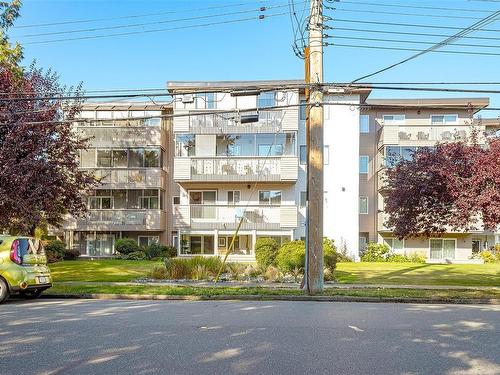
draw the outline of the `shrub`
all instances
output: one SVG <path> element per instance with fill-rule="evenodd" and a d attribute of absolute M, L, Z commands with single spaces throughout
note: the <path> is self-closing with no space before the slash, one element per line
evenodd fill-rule
<path fill-rule="evenodd" d="M 165 258 L 165 266 L 168 270 L 169 278 L 174 279 L 205 279 L 216 276 L 223 262 L 218 257 L 205 257 L 197 256 L 192 258 Z"/>
<path fill-rule="evenodd" d="M 177 248 L 173 246 L 161 246 L 161 257 L 172 258 L 177 256 Z"/>
<path fill-rule="evenodd" d="M 52 240 L 45 244 L 45 247 L 44 245 L 46 255 L 49 262 L 56 262 L 62 259 L 65 251 L 66 250 L 66 246 L 64 242 L 59 240 Z"/>
<path fill-rule="evenodd" d="M 134 240 L 130 238 L 121 238 L 116 241 L 115 246 L 115 250 L 121 254 L 128 254 L 141 251 L 141 249 L 135 240 Z"/>
<path fill-rule="evenodd" d="M 154 242 L 144 248 L 144 252 L 146 256 L 146 258 L 151 260 L 152 259 L 159 258 L 161 255 L 163 246 L 156 242 Z"/>
<path fill-rule="evenodd" d="M 191 278 L 195 280 L 204 280 L 209 279 L 209 272 L 206 265 L 200 264 L 199 264 L 194 267 L 193 268 L 191 274 Z"/>
<path fill-rule="evenodd" d="M 390 251 L 389 247 L 385 244 L 381 244 L 370 242 L 367 246 L 360 259 L 364 262 L 382 262 L 386 261 L 387 256 L 389 255 Z"/>
<path fill-rule="evenodd" d="M 484 250 L 479 253 L 480 258 L 484 260 L 485 263 L 493 263 L 497 261 L 497 259 L 493 252 L 486 250 Z"/>
<path fill-rule="evenodd" d="M 323 244 L 324 268 L 329 270 L 331 272 L 332 278 L 335 269 L 340 255 L 336 250 L 336 248 L 333 240 L 329 239 L 325 237 L 323 241 Z"/>
<path fill-rule="evenodd" d="M 245 267 L 243 264 L 237 263 L 227 263 L 226 266 L 226 270 L 230 275 L 232 280 L 239 280 L 241 277 L 245 272 Z"/>
<path fill-rule="evenodd" d="M 260 238 L 256 240 L 255 249 L 255 255 L 258 266 L 264 269 L 274 264 L 278 252 L 278 248 L 279 248 L 278 244 L 274 239 L 270 238 Z"/>
<path fill-rule="evenodd" d="M 305 265 L 305 242 L 300 240 L 299 240 L 286 243 L 279 249 L 276 258 L 276 264 L 279 270 L 284 273 L 291 273 L 294 269 L 299 268 L 303 269 Z"/>
<path fill-rule="evenodd" d="M 386 258 L 385 261 L 389 262 L 404 263 L 410 262 L 410 259 L 406 256 L 401 254 L 397 254 L 391 253 L 393 254 L 389 254 Z"/>
<path fill-rule="evenodd" d="M 133 260 L 142 260 L 146 259 L 146 254 L 142 251 L 137 251 L 127 254 L 123 255 L 122 259 Z"/>
<path fill-rule="evenodd" d="M 168 277 L 168 272 L 167 268 L 163 265 L 156 265 L 158 266 L 154 266 L 151 271 L 149 276 L 154 279 L 167 279 Z"/>
<path fill-rule="evenodd" d="M 199 265 L 202 265 L 206 267 L 208 273 L 212 276 L 216 276 L 222 266 L 222 261 L 217 257 L 208 257 L 196 256 L 194 257 L 189 259 L 185 259 L 191 266 L 193 268 Z"/>
<path fill-rule="evenodd" d="M 272 282 L 276 282 L 281 280 L 281 275 L 278 269 L 279 268 L 277 268 L 273 266 L 268 266 L 263 275 L 264 279 L 267 281 Z"/>
<path fill-rule="evenodd" d="M 191 279 L 192 270 L 191 265 L 186 262 L 190 259 L 183 259 L 178 258 L 174 259 L 168 259 L 164 262 L 168 272 L 168 277 L 171 279 Z"/>
<path fill-rule="evenodd" d="M 65 249 L 63 255 L 63 259 L 68 260 L 75 260 L 81 255 L 79 251 L 75 249 Z"/>
<path fill-rule="evenodd" d="M 418 252 L 412 252 L 408 257 L 409 262 L 414 263 L 426 263 L 426 256 Z"/>

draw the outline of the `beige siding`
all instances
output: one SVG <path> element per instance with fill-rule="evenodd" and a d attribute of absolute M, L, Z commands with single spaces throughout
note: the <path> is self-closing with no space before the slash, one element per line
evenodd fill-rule
<path fill-rule="evenodd" d="M 190 180 L 191 176 L 191 159 L 189 158 L 175 158 L 174 161 L 174 172 L 173 174 L 174 180 Z"/>
<path fill-rule="evenodd" d="M 280 171 L 281 169 L 281 180 L 297 180 L 298 176 L 298 158 L 296 157 L 282 157 L 281 160 Z"/>
<path fill-rule="evenodd" d="M 283 206 L 281 207 L 280 218 L 280 224 L 282 228 L 293 228 L 297 227 L 297 207 L 295 206 Z"/>

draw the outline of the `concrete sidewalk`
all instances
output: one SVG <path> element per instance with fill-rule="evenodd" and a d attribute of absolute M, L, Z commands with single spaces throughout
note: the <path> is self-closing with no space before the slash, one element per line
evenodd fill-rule
<path fill-rule="evenodd" d="M 66 281 L 64 282 L 55 282 L 59 285 L 94 285 L 139 286 L 177 286 L 200 287 L 212 288 L 215 287 L 242 287 L 253 288 L 257 287 L 264 288 L 289 289 L 300 289 L 300 283 L 269 283 L 247 282 L 222 282 L 216 283 L 209 281 L 145 281 L 123 282 L 97 282 L 75 281 Z M 490 286 L 477 286 L 435 285 L 410 285 L 388 284 L 353 284 L 325 283 L 325 288 L 338 289 L 408 289 L 431 290 L 495 290 L 500 289 L 500 287 Z"/>

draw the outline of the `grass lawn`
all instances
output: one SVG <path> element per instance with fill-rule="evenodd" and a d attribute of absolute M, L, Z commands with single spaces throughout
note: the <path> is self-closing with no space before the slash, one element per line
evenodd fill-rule
<path fill-rule="evenodd" d="M 438 285 L 478 286 L 495 286 L 500 287 L 500 264 L 468 265 L 440 265 L 401 263 L 362 263 L 339 263 L 337 267 L 336 276 L 340 283 L 379 284 Z M 146 275 L 154 265 L 160 263 L 149 261 L 117 260 L 88 260 L 66 261 L 49 265 L 55 282 L 60 281 L 130 281 Z"/>
<path fill-rule="evenodd" d="M 214 288 L 182 286 L 147 286 L 109 285 L 57 285 L 57 284 L 46 291 L 45 294 L 120 294 L 155 295 L 196 296 L 205 296 L 205 297 L 222 295 L 227 296 L 250 295 L 268 296 L 285 295 L 292 295 L 297 296 L 304 295 L 304 292 L 298 289 L 290 289 L 247 287 L 220 287 Z M 496 289 L 482 290 L 429 290 L 407 289 L 383 289 L 379 288 L 369 289 L 326 289 L 323 295 L 328 296 L 342 296 L 365 297 L 388 298 L 446 298 L 450 299 L 463 298 L 500 298 L 500 290 Z"/>

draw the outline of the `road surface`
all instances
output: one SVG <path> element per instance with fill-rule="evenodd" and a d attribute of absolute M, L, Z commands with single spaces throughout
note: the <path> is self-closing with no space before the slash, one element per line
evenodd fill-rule
<path fill-rule="evenodd" d="M 230 301 L 208 302 L 170 301 L 41 300 L 37 301 L 12 301 L 0 306 L 0 374 L 232 374 L 427 374 L 500 374 L 500 306 L 391 304 L 303 302 L 244 302 Z"/>

